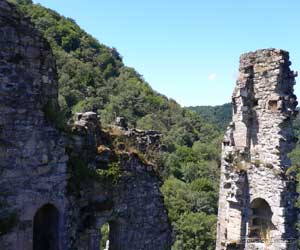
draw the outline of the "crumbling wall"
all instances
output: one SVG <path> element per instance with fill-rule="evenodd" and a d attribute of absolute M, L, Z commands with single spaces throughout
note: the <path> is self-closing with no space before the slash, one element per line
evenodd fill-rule
<path fill-rule="evenodd" d="M 232 97 L 233 103 L 233 120 L 226 132 L 223 144 L 219 206 L 217 242 L 216 250 L 227 249 L 295 249 L 295 243 L 288 240 L 295 240 L 295 229 L 296 211 L 294 207 L 296 196 L 294 179 L 287 175 L 287 169 L 291 166 L 287 154 L 293 149 L 295 142 L 291 120 L 296 113 L 295 109 L 297 105 L 296 96 L 292 93 L 296 74 L 290 70 L 289 54 L 283 50 L 269 49 L 248 53 L 241 56 L 240 61 L 239 77 Z M 272 209 L 268 215 L 259 213 L 264 203 Z"/>
<path fill-rule="evenodd" d="M 101 238 L 100 229 L 105 223 L 109 223 L 110 232 L 109 243 L 109 248 L 117 250 L 150 249 L 166 250 L 171 248 L 172 241 L 171 236 L 171 228 L 160 190 L 161 181 L 158 176 L 155 166 L 142 157 L 143 151 L 129 152 L 125 141 L 118 138 L 124 136 L 130 142 L 134 141 L 139 145 L 143 142 L 148 141 L 142 144 L 141 149 L 158 147 L 158 139 L 160 134 L 128 128 L 123 126 L 113 126 L 111 130 L 95 134 L 91 131 L 96 127 L 100 126 L 95 113 L 90 112 L 78 115 L 74 123 L 72 140 L 76 141 L 75 146 L 70 149 L 70 154 L 72 158 L 83 160 L 85 171 L 89 169 L 91 174 L 85 183 L 81 181 L 79 186 L 75 185 L 71 193 L 73 197 L 72 206 L 74 216 L 69 220 L 73 222 L 74 234 L 73 249 L 85 250 L 88 244 L 91 250 L 98 250 Z M 84 148 L 94 155 L 78 155 Z M 114 141 L 110 140 L 115 136 L 110 133 L 116 133 Z M 148 134 L 151 139 L 146 140 Z M 92 140 L 90 135 L 95 135 Z"/>
<path fill-rule="evenodd" d="M 4 0 L 0 0 L 0 178 L 0 250 L 99 250 L 100 228 L 103 223 L 110 222 L 112 234 L 110 240 L 111 248 L 117 250 L 151 249 L 166 250 L 171 247 L 171 230 L 162 196 L 159 189 L 161 183 L 154 165 L 138 154 L 139 149 L 147 154 L 150 144 L 153 149 L 159 146 L 160 134 L 154 131 L 142 131 L 125 128 L 113 128 L 118 134 L 109 133 L 102 130 L 97 114 L 90 112 L 78 115 L 74 123 L 64 132 L 57 129 L 55 123 L 55 115 L 58 110 L 58 85 L 55 61 L 49 46 L 40 33 L 35 30 L 29 21 L 18 13 L 15 7 Z M 127 151 L 125 143 L 119 143 L 115 148 L 112 142 L 119 134 L 137 142 L 138 149 L 131 148 Z"/>
<path fill-rule="evenodd" d="M 38 209 L 48 203 L 53 204 L 59 211 L 61 220 L 59 225 L 60 237 L 60 249 L 66 249 L 64 244 L 66 231 L 64 220 L 66 213 L 67 200 L 65 196 L 65 190 L 67 181 L 66 168 L 67 157 L 65 152 L 64 139 L 56 129 L 50 123 L 45 116 L 45 108 L 57 108 L 57 79 L 55 62 L 48 44 L 44 39 L 32 26 L 29 21 L 17 13 L 16 9 L 5 1 L 1 0 L 0 5 L 0 126 L 0 222 L 3 228 L 0 237 L 0 249 L 20 249 L 29 250 L 33 249 L 33 218 Z M 15 214 L 14 219 L 9 222 L 8 214 Z"/>

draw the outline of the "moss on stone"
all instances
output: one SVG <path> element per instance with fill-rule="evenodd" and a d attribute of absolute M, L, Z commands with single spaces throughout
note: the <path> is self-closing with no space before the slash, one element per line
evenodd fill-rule
<path fill-rule="evenodd" d="M 46 120 L 54 124 L 57 129 L 61 130 L 65 130 L 66 124 L 66 117 L 64 112 L 60 110 L 57 104 L 56 105 L 53 101 L 49 101 L 44 105 L 43 110 Z"/>
<path fill-rule="evenodd" d="M 121 178 L 122 174 L 119 161 L 114 161 L 109 164 L 107 169 L 96 169 L 89 167 L 86 161 L 78 157 L 70 157 L 68 164 L 71 173 L 71 177 L 68 183 L 68 189 L 70 192 L 79 191 L 80 187 L 83 185 L 89 184 L 96 181 L 105 185 L 110 184 L 116 184 L 120 178 Z"/>
<path fill-rule="evenodd" d="M 108 165 L 108 169 L 105 170 L 101 169 L 97 169 L 95 172 L 97 181 L 99 181 L 105 184 L 111 183 L 112 184 L 116 184 L 122 176 L 122 173 L 120 167 L 120 162 L 112 162 Z"/>

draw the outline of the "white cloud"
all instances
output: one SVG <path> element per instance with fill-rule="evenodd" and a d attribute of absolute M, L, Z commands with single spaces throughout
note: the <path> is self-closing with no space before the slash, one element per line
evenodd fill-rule
<path fill-rule="evenodd" d="M 211 81 L 215 80 L 217 78 L 217 74 L 216 73 L 212 73 L 208 76 L 208 80 Z"/>

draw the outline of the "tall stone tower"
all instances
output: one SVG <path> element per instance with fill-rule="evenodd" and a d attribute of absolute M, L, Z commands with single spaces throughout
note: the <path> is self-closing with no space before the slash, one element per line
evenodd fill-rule
<path fill-rule="evenodd" d="M 287 154 L 293 149 L 295 142 L 292 126 L 292 121 L 297 103 L 293 90 L 296 73 L 290 70 L 289 52 L 276 49 L 268 49 L 248 53 L 241 56 L 240 61 L 239 75 L 232 98 L 233 108 L 233 120 L 228 128 L 223 142 L 221 176 L 216 250 L 248 249 L 289 250 L 296 249 L 295 244 L 296 229 L 295 231 L 296 210 L 294 206 L 297 196 L 295 190 L 295 182 L 293 176 L 289 174 L 290 161 Z"/>
<path fill-rule="evenodd" d="M 63 138 L 46 117 L 45 113 L 49 113 L 50 107 L 55 111 L 57 106 L 58 87 L 55 61 L 49 45 L 39 32 L 35 30 L 29 20 L 19 14 L 14 6 L 6 1 L 0 0 L 0 145 L 0 222 L 0 249 L 7 250 L 16 250 L 41 249 L 39 245 L 33 244 L 34 239 L 46 234 L 39 230 L 33 230 L 41 225 L 39 218 L 45 218 L 43 226 L 54 232 L 53 228 L 59 227 L 60 234 L 53 233 L 47 236 L 51 239 L 51 245 L 48 249 L 67 249 L 66 238 L 67 227 L 66 223 L 68 202 L 65 196 L 67 183 L 67 157 Z"/>

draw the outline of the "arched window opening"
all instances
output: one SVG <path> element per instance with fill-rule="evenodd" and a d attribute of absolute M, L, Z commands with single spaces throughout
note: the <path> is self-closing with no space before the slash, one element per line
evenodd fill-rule
<path fill-rule="evenodd" d="M 100 249 L 98 250 L 108 250 L 109 248 L 109 236 L 110 228 L 109 223 L 105 223 L 104 226 L 103 224 L 100 230 L 101 230 L 101 234 Z"/>
<path fill-rule="evenodd" d="M 59 212 L 56 207 L 50 204 L 46 204 L 38 210 L 34 217 L 33 226 L 34 224 L 33 233 L 33 250 L 59 250 L 59 235 L 58 231 L 59 227 Z"/>
<path fill-rule="evenodd" d="M 271 208 L 267 202 L 263 199 L 259 198 L 252 201 L 251 206 L 251 216 L 249 224 L 249 238 L 251 238 L 255 241 L 257 241 L 267 243 L 270 241 L 271 234 L 271 230 L 275 229 L 272 223 L 272 216 L 273 214 Z"/>
<path fill-rule="evenodd" d="M 120 250 L 124 248 L 122 239 L 121 241 L 120 238 L 120 233 L 122 236 L 122 233 L 124 229 L 119 222 L 113 221 L 108 221 L 110 222 L 103 224 L 100 229 L 99 227 L 100 233 L 99 231 L 100 236 L 96 249 L 103 250 Z"/>

